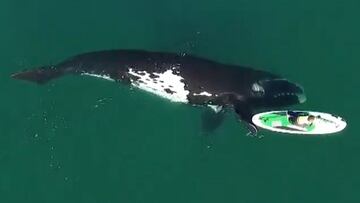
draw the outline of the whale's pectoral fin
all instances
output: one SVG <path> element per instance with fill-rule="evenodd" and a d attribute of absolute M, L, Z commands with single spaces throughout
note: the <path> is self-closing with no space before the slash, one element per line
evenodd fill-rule
<path fill-rule="evenodd" d="M 205 108 L 207 109 L 204 109 L 202 115 L 201 114 L 202 120 L 202 130 L 206 133 L 211 133 L 215 131 L 216 129 L 220 127 L 220 126 L 223 122 L 225 115 L 225 111 L 223 110 L 216 112 L 213 110 L 209 108 Z"/>
<path fill-rule="evenodd" d="M 246 135 L 255 136 L 256 136 L 258 131 L 257 127 L 253 124 L 252 119 L 253 114 L 254 116 L 253 110 L 250 106 L 244 103 L 237 103 L 234 107 L 235 111 L 239 118 L 239 120 L 243 121 L 249 131 L 250 132 Z"/>

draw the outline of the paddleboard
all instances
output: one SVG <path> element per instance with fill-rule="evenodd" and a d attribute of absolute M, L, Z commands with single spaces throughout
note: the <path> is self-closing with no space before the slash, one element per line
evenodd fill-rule
<path fill-rule="evenodd" d="M 261 128 L 276 132 L 282 133 L 299 134 L 307 134 L 311 135 L 322 134 L 327 134 L 336 133 L 341 131 L 345 128 L 347 124 L 345 120 L 338 116 L 332 114 L 320 112 L 309 111 L 305 111 L 293 110 L 289 111 L 272 111 L 255 114 L 252 118 L 252 120 L 255 125 Z M 313 115 L 315 118 L 312 123 L 304 125 L 300 125 L 293 121 L 294 115 L 306 116 Z"/>

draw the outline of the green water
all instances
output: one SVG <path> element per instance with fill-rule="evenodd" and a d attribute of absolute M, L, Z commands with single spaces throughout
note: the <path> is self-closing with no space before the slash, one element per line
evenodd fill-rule
<path fill-rule="evenodd" d="M 333 1 L 309 0 L 293 2 L 284 0 L 180 1 L 93 1 L 1 0 L 0 5 L 0 65 L 1 69 L 0 80 L 0 202 L 86 202 L 152 202 L 156 203 L 215 202 L 273 203 L 306 202 L 360 202 L 360 158 L 360 138 L 356 116 L 359 111 L 359 56 L 360 50 L 359 1 Z M 92 78 L 65 77 L 44 86 L 9 79 L 10 74 L 21 69 L 53 63 L 78 53 L 113 48 L 130 48 L 179 52 L 184 51 L 223 62 L 248 65 L 281 74 L 304 85 L 309 100 L 298 108 L 329 112 L 341 115 L 348 121 L 348 128 L 343 132 L 331 137 L 293 137 L 262 131 L 263 139 L 247 137 L 245 127 L 236 122 L 233 115 L 229 115 L 220 129 L 210 136 L 205 137 L 201 135 L 200 109 L 168 102 L 151 95 L 124 87 L 117 84 Z"/>

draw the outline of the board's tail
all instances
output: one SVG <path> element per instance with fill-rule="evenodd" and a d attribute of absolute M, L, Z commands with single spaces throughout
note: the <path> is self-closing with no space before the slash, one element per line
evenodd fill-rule
<path fill-rule="evenodd" d="M 63 71 L 55 68 L 51 66 L 44 66 L 46 67 L 41 67 L 37 69 L 23 71 L 16 73 L 12 74 L 11 77 L 16 79 L 25 80 L 33 82 L 40 84 L 43 84 L 51 80 L 61 76 L 63 75 Z"/>

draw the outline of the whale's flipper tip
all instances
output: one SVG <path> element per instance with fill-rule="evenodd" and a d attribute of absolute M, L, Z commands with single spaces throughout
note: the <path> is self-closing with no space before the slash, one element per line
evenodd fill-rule
<path fill-rule="evenodd" d="M 52 79 L 56 78 L 62 75 L 61 72 L 54 68 L 50 67 L 40 67 L 42 68 L 31 70 L 27 70 L 15 73 L 11 75 L 11 78 L 22 80 L 24 80 L 34 82 L 38 84 L 44 84 L 51 80 Z"/>
<path fill-rule="evenodd" d="M 204 109 L 204 110 L 201 116 L 202 120 L 202 129 L 204 133 L 208 134 L 213 132 L 220 127 L 224 120 L 225 116 L 225 112 L 226 111 L 222 110 L 218 112 L 214 112 L 214 110 L 210 109 Z"/>

